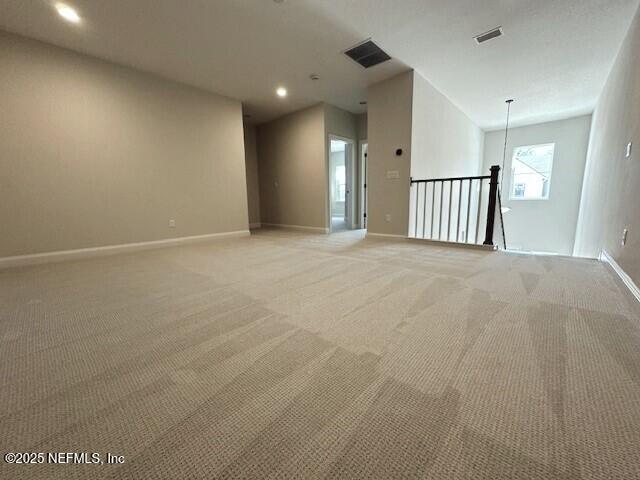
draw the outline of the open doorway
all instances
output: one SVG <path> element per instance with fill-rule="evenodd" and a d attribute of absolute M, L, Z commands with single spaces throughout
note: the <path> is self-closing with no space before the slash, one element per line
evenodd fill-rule
<path fill-rule="evenodd" d="M 354 221 L 355 214 L 354 203 L 354 155 L 355 151 L 354 146 L 354 141 L 352 140 L 331 135 L 329 138 L 330 142 L 329 169 L 329 210 L 331 222 L 330 227 L 331 232 L 338 232 L 353 229 L 355 225 L 356 221 Z"/>

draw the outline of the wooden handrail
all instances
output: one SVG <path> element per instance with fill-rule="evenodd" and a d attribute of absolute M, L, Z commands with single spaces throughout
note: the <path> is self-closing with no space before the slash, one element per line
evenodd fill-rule
<path fill-rule="evenodd" d="M 456 177 L 443 178 L 427 179 L 415 179 L 411 178 L 411 183 L 437 182 L 453 181 L 474 180 L 480 180 L 489 179 L 492 177 L 489 175 L 485 176 L 478 176 Z"/>

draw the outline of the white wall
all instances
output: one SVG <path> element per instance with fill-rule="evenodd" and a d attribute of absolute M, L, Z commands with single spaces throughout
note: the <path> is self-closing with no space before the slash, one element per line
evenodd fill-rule
<path fill-rule="evenodd" d="M 239 102 L 90 57 L 0 31 L 0 226 L 0 257 L 140 242 L 248 229 L 242 113 Z M 176 219 L 176 228 L 169 228 L 169 219 Z"/>
<path fill-rule="evenodd" d="M 576 236 L 575 255 L 597 257 L 602 249 L 606 250 L 636 283 L 640 285 L 640 204 L 638 197 L 640 182 L 640 61 L 640 9 L 636 14 L 601 95 L 594 113 L 592 132 L 586 169 L 578 230 Z M 633 142 L 632 158 L 626 158 L 626 147 L 628 142 Z M 620 244 L 623 228 L 629 229 L 626 245 Z"/>
<path fill-rule="evenodd" d="M 482 164 L 484 132 L 476 125 L 460 110 L 418 73 L 414 71 L 413 88 L 412 134 L 411 147 L 411 177 L 418 179 L 479 175 Z M 481 174 L 488 174 L 487 170 Z"/>
<path fill-rule="evenodd" d="M 520 249 L 529 251 L 550 252 L 571 255 L 573 250 L 585 162 L 590 129 L 591 116 L 587 115 L 569 119 L 510 129 L 508 136 L 507 153 L 503 178 L 502 199 L 503 206 L 512 209 L 504 215 L 505 234 L 508 248 Z M 548 200 L 510 200 L 512 155 L 515 148 L 521 146 L 542 144 L 555 143 L 555 150 L 550 185 Z M 504 130 L 486 132 L 484 151 L 484 170 L 487 171 L 491 165 L 501 165 L 504 146 Z"/>
<path fill-rule="evenodd" d="M 412 117 L 411 178 L 418 179 L 445 178 L 463 176 L 473 176 L 481 174 L 484 138 L 484 132 L 460 110 L 418 73 L 414 71 L 413 88 Z M 477 181 L 472 188 L 469 228 L 467 233 L 468 183 L 444 183 L 442 221 L 439 217 L 439 200 L 441 184 L 437 184 L 435 194 L 435 205 L 433 218 L 434 238 L 445 240 L 462 240 L 468 237 L 475 242 L 477 215 L 477 210 L 478 186 Z M 409 235 L 414 237 L 416 224 L 419 236 L 425 233 L 425 238 L 430 238 L 431 226 L 431 201 L 433 197 L 433 182 L 427 188 L 425 197 L 425 184 L 414 184 L 410 197 L 409 226 Z M 460 219 L 458 220 L 458 198 L 462 198 L 460 209 Z M 484 238 L 484 232 L 477 232 L 481 242 Z M 489 174 L 488 170 L 482 174 Z"/>
<path fill-rule="evenodd" d="M 478 175 L 482 162 L 484 133 L 460 110 L 416 72 L 410 71 L 369 87 L 368 104 L 369 180 L 369 231 L 375 233 L 408 236 L 416 212 L 415 191 L 409 192 L 410 177 L 425 178 Z M 398 178 L 389 178 L 389 172 L 398 172 Z M 394 152 L 401 147 L 404 153 L 398 157 Z M 451 205 L 457 213 L 457 197 Z M 417 214 L 422 219 L 422 211 Z"/>

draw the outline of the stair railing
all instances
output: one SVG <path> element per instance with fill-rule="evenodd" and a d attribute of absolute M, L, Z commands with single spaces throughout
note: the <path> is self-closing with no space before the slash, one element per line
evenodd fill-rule
<path fill-rule="evenodd" d="M 496 212 L 500 207 L 498 184 L 500 167 L 496 164 L 490 168 L 490 175 L 425 179 L 411 179 L 411 203 L 409 237 L 457 243 L 478 244 L 494 246 L 494 233 Z M 484 231 L 484 239 L 479 235 Z"/>

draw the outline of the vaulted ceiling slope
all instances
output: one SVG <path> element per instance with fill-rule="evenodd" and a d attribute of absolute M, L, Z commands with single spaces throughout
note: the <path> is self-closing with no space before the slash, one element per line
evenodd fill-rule
<path fill-rule="evenodd" d="M 502 127 L 505 98 L 517 98 L 512 110 L 515 125 L 591 112 L 638 4 L 638 0 L 296 0 L 277 2 L 269 0 L 67 0 L 83 18 L 79 25 L 66 23 L 55 13 L 54 0 L 0 0 L 0 28 L 139 69 L 241 100 L 254 122 L 262 122 L 323 100 L 356 113 L 364 111 L 367 86 L 413 67 L 484 129 Z M 344 50 L 370 37 L 394 59 L 366 70 L 342 54 Z M 472 37 L 500 25 L 505 35 L 478 46 Z M 279 85 L 287 87 L 289 95 L 283 99 L 274 94 Z M 310 80 L 311 73 L 321 76 L 319 80 Z"/>

